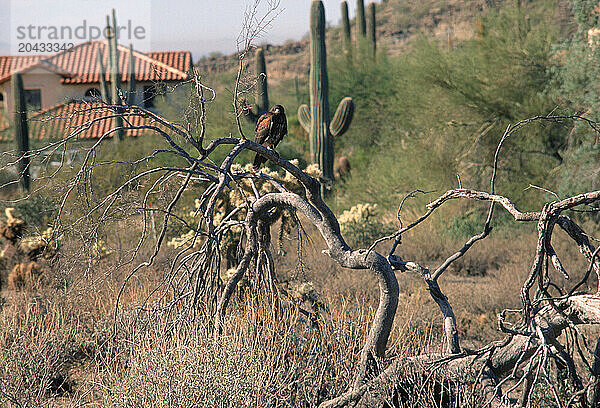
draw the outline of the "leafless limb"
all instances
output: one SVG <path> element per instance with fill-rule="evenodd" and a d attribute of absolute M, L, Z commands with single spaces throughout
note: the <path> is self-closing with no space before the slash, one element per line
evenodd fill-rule
<path fill-rule="evenodd" d="M 239 62 L 233 93 L 233 106 L 237 129 L 240 137 L 245 138 L 241 124 L 241 117 L 244 113 L 244 107 L 239 98 L 241 93 L 245 93 L 248 91 L 241 92 L 242 81 L 245 73 L 245 60 L 247 55 L 251 51 L 255 41 L 270 27 L 273 22 L 283 10 L 280 7 L 280 0 L 268 0 L 266 3 L 266 11 L 262 14 L 259 12 L 260 0 L 254 0 L 252 4 L 246 8 L 242 30 L 238 36 L 237 43 L 238 58 Z"/>

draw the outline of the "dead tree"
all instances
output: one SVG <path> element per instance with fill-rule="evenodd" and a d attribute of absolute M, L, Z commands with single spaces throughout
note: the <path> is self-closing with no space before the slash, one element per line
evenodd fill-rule
<path fill-rule="evenodd" d="M 429 204 L 424 214 L 392 235 L 377 240 L 368 248 L 351 248 L 344 239 L 335 215 L 323 200 L 320 181 L 275 152 L 246 138 L 242 132 L 238 99 L 243 58 L 250 44 L 241 55 L 233 102 L 239 135 L 218 137 L 209 142 L 205 141 L 207 103 L 214 99 L 214 92 L 195 76 L 188 81 L 195 93 L 193 105 L 198 107 L 194 128 L 166 120 L 157 114 L 137 106 L 124 108 L 120 105 L 86 106 L 68 115 L 87 114 L 100 110 L 105 114 L 73 127 L 63 139 L 26 154 L 30 162 L 49 167 L 51 153 L 66 154 L 78 136 L 100 122 L 111 123 L 118 115 L 124 127 L 107 130 L 92 146 L 81 146 L 82 160 L 68 166 L 53 230 L 57 236 L 85 232 L 93 241 L 110 223 L 117 223 L 125 216 L 136 217 L 143 227 L 131 251 L 121 258 L 115 269 L 129 268 L 118 299 L 136 273 L 154 264 L 166 242 L 167 230 L 172 223 L 182 223 L 192 231 L 153 293 L 164 292 L 167 311 L 177 309 L 194 317 L 201 315 L 212 320 L 215 339 L 222 336 L 230 302 L 240 280 L 247 274 L 261 274 L 274 308 L 278 306 L 277 274 L 270 243 L 271 229 L 284 211 L 302 215 L 304 220 L 314 225 L 326 243 L 323 252 L 344 268 L 371 271 L 379 289 L 379 302 L 347 392 L 323 403 L 321 407 L 340 407 L 352 404 L 371 406 L 379 404 L 373 389 L 384 389 L 387 396 L 401 404 L 409 373 L 420 372 L 427 380 L 463 382 L 484 394 L 486 406 L 527 406 L 533 385 L 546 382 L 556 396 L 558 407 L 562 405 L 547 372 L 550 360 L 560 361 L 567 369 L 574 389 L 569 398 L 583 406 L 597 406 L 600 394 L 600 344 L 585 374 L 575 362 L 575 351 L 567 349 L 558 336 L 567 330 L 582 338 L 577 326 L 583 324 L 600 324 L 600 295 L 581 291 L 593 272 L 600 276 L 599 250 L 592 245 L 587 233 L 565 212 L 600 201 L 600 191 L 593 191 L 545 204 L 538 212 L 521 212 L 509 199 L 494 190 L 498 163 L 504 141 L 521 128 L 534 121 L 585 121 L 596 130 L 595 124 L 579 116 L 541 116 L 525 120 L 509 127 L 499 143 L 494 160 L 489 192 L 463 188 L 451 189 Z M 533 263 L 520 294 L 520 323 L 511 327 L 505 321 L 506 312 L 499 315 L 499 327 L 507 338 L 473 351 L 461 347 L 456 320 L 450 300 L 443 292 L 439 279 L 450 265 L 491 233 L 497 207 L 506 210 L 518 222 L 537 222 L 538 241 Z M 398 303 L 399 291 L 396 271 L 418 273 L 443 315 L 447 351 L 437 355 L 420 355 L 390 363 L 386 358 L 386 350 Z M 419 264 L 419 260 L 404 260 L 396 254 L 406 232 L 421 225 L 434 212 L 449 201 L 456 199 L 476 200 L 489 203 L 488 215 L 481 231 L 434 269 Z M 164 143 L 147 156 L 123 164 L 131 168 L 141 163 L 145 164 L 115 188 L 99 196 L 92 181 L 97 173 L 124 163 L 117 160 L 97 161 L 97 156 L 107 139 L 123 129 L 127 131 L 150 131 L 160 135 Z M 552 264 L 565 278 L 569 277 L 550 241 L 556 226 L 566 232 L 589 262 L 585 276 L 565 293 L 553 295 L 550 290 L 553 284 L 546 269 Z M 226 282 L 221 279 L 223 237 L 239 228 L 240 250 L 235 271 Z M 262 155 L 286 175 L 280 178 L 240 166 L 238 157 L 247 150 Z M 186 194 L 195 194 L 200 221 L 193 226 L 177 214 L 177 209 Z M 63 159 L 57 168 L 50 168 L 37 179 L 31 195 L 45 187 L 44 183 L 67 167 Z M 173 157 L 185 165 L 148 165 L 160 155 Z M 151 214 L 163 217 L 156 234 L 151 234 Z M 392 241 L 392 249 L 383 254 L 377 250 L 379 243 Z M 223 197 L 234 192 L 239 199 L 223 206 Z M 149 256 L 141 258 L 140 248 L 153 246 Z M 511 398 L 517 390 L 521 390 L 520 403 Z M 7 152 L 14 155 L 13 164 L 22 159 L 18 152 Z M 158 203 L 151 199 L 162 190 L 164 194 Z M 77 211 L 70 211 L 68 205 L 80 205 Z M 267 185 L 268 189 L 257 188 L 258 182 Z M 115 313 L 121 307 L 117 299 Z"/>

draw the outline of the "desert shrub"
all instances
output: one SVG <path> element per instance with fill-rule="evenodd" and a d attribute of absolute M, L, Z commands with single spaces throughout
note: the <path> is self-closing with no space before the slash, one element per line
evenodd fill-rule
<path fill-rule="evenodd" d="M 324 308 L 322 297 L 317 290 L 313 282 L 307 281 L 309 282 L 301 282 L 296 284 L 292 294 L 295 299 L 302 304 L 308 305 L 312 309 L 316 311 Z"/>
<path fill-rule="evenodd" d="M 74 297 L 68 298 L 62 294 L 54 292 L 38 293 L 19 292 L 10 297 L 0 310 L 0 386 L 3 392 L 0 393 L 0 407 L 51 407 L 63 404 L 67 401 L 64 397 L 75 396 L 90 401 L 90 395 L 86 396 L 86 380 L 76 375 L 77 365 L 85 361 L 92 361 L 104 343 L 106 347 L 107 333 L 103 328 L 102 319 L 95 320 L 89 312 L 93 309 L 90 304 L 77 302 Z"/>
<path fill-rule="evenodd" d="M 328 60 L 330 95 L 330 117 L 334 114 L 340 100 L 347 96 L 352 97 L 355 103 L 355 114 L 351 125 L 345 135 L 335 141 L 336 154 L 350 152 L 357 154 L 361 152 L 372 153 L 379 150 L 379 143 L 391 131 L 397 130 L 398 126 L 407 122 L 405 118 L 408 108 L 400 99 L 413 96 L 406 94 L 413 90 L 403 88 L 405 76 L 402 72 L 402 63 L 396 60 L 389 60 L 382 51 L 376 62 L 369 58 L 364 58 L 348 63 L 346 56 L 337 56 Z"/>
<path fill-rule="evenodd" d="M 7 196 L 11 196 L 18 191 L 18 184 L 16 183 L 17 177 L 16 172 L 4 169 L 0 170 L 0 185 L 5 186 L 0 190 L 3 195 Z"/>
<path fill-rule="evenodd" d="M 600 19 L 600 12 L 596 2 L 588 0 L 576 0 L 571 2 L 576 28 L 571 35 L 555 45 L 553 63 L 550 70 L 553 79 L 546 92 L 555 97 L 563 111 L 579 112 L 585 117 L 595 121 L 600 120 L 599 109 L 599 93 L 596 85 L 600 77 L 600 70 L 597 62 L 600 57 L 598 23 Z M 597 163 L 600 156 L 600 147 L 597 133 L 585 123 L 569 124 L 569 130 L 563 155 L 565 159 L 558 171 L 558 193 L 563 196 L 578 194 L 585 190 L 596 190 L 600 182 Z"/>
<path fill-rule="evenodd" d="M 21 200 L 10 204 L 10 207 L 13 208 L 20 218 L 24 220 L 28 226 L 40 229 L 46 229 L 51 223 L 56 211 L 57 207 L 56 203 L 53 198 L 45 194 L 33 194 L 26 200 Z M 4 212 L 7 207 L 0 207 L 0 210 Z"/>
<path fill-rule="evenodd" d="M 490 9 L 484 16 L 479 16 L 480 31 L 477 35 L 450 48 L 434 39 L 423 37 L 412 41 L 410 49 L 399 58 L 380 58 L 376 61 L 355 61 L 351 64 L 333 58 L 330 65 L 331 89 L 330 99 L 334 101 L 343 96 L 353 96 L 356 106 L 355 119 L 344 137 L 336 141 L 336 153 L 349 156 L 353 166 L 353 176 L 342 185 L 338 200 L 347 207 L 357 200 L 378 203 L 383 211 L 393 211 L 402 195 L 417 188 L 425 190 L 442 190 L 456 185 L 456 174 L 460 175 L 465 187 L 488 188 L 491 163 L 497 142 L 508 124 L 554 110 L 557 99 L 545 91 L 553 78 L 549 70 L 553 56 L 552 43 L 558 41 L 562 29 L 553 21 L 557 7 L 550 2 L 540 1 L 519 11 L 512 3 Z M 531 204 L 530 196 L 522 191 L 530 183 L 554 188 L 557 179 L 552 171 L 561 164 L 566 136 L 570 129 L 559 123 L 538 123 L 521 130 L 506 143 L 497 184 L 498 190 L 509 195 L 519 204 Z"/>
<path fill-rule="evenodd" d="M 105 396 L 109 406 L 124 407 L 194 406 L 200 400 L 205 407 L 237 407 L 250 405 L 292 407 L 317 405 L 329 393 L 335 393 L 344 386 L 340 383 L 327 385 L 319 380 L 323 376 L 330 378 L 342 373 L 343 362 L 330 360 L 341 351 L 334 343 L 341 340 L 343 325 L 341 321 L 333 327 L 325 325 L 320 329 L 307 322 L 302 315 L 290 309 L 282 311 L 277 321 L 271 321 L 260 302 L 253 301 L 251 294 L 242 299 L 249 307 L 244 308 L 227 323 L 227 334 L 215 342 L 209 327 L 201 324 L 188 330 L 180 330 L 171 337 L 163 335 L 158 331 L 148 333 L 131 352 L 131 357 L 127 364 L 127 371 L 111 378 L 110 386 L 111 392 Z M 347 352 L 358 353 L 361 347 L 357 341 Z"/>
<path fill-rule="evenodd" d="M 476 208 L 475 210 L 466 211 L 451 218 L 450 222 L 444 225 L 443 231 L 448 236 L 455 239 L 462 239 L 470 237 L 481 232 L 483 228 L 487 214 L 484 213 Z"/>
<path fill-rule="evenodd" d="M 168 149 L 168 144 L 161 135 L 150 133 L 146 133 L 138 137 L 127 138 L 120 142 L 119 148 L 115 149 L 111 143 L 103 143 L 97 151 L 97 162 L 94 174 L 94 197 L 100 198 L 111 192 L 135 175 L 142 171 L 161 166 L 182 166 L 184 162 L 181 158 L 175 155 L 166 153 L 156 153 L 155 150 Z M 141 187 L 139 183 L 128 184 L 124 192 L 135 192 Z M 149 156 L 153 157 L 152 161 L 142 159 Z M 174 139 L 178 137 L 173 134 Z"/>
<path fill-rule="evenodd" d="M 399 380 L 394 384 L 377 384 L 369 393 L 366 406 L 379 406 L 382 402 L 384 407 L 410 408 L 414 407 L 431 408 L 435 407 L 456 408 L 474 408 L 484 406 L 486 401 L 485 396 L 473 387 L 473 383 L 477 381 L 477 374 L 464 369 L 460 374 L 447 372 L 442 363 L 434 367 L 423 367 L 418 364 L 399 364 L 389 375 Z M 428 370 L 428 375 L 423 373 Z"/>
<path fill-rule="evenodd" d="M 500 265 L 500 260 L 498 254 L 475 252 L 458 260 L 453 265 L 451 269 L 454 274 L 465 276 L 482 276 L 487 275 L 489 271 L 498 268 Z"/>
<path fill-rule="evenodd" d="M 323 304 L 319 317 L 313 321 L 286 302 L 274 311 L 269 301 L 253 292 L 244 292 L 234 299 L 233 314 L 227 317 L 223 335 L 215 341 L 210 323 L 200 321 L 182 324 L 172 331 L 164 331 L 161 318 L 153 318 L 154 325 L 141 325 L 148 328 L 138 334 L 136 343 L 127 351 L 128 359 L 123 371 L 114 370 L 104 375 L 102 386 L 111 391 L 102 394 L 102 404 L 113 407 L 164 406 L 184 407 L 197 405 L 200 400 L 203 407 L 229 407 L 250 406 L 273 407 L 313 407 L 344 390 L 352 379 L 353 361 L 361 351 L 361 338 L 366 334 L 373 311 L 371 305 L 376 303 L 376 290 L 371 291 L 370 282 L 361 281 L 362 277 L 352 283 L 360 286 L 353 292 L 338 289 L 334 284 L 325 289 L 314 282 L 296 286 L 297 296 L 309 303 L 316 301 Z M 411 350 L 415 347 L 426 348 L 428 343 L 412 322 L 407 321 L 394 327 L 393 348 L 397 353 L 399 349 Z M 410 307 L 417 311 L 421 306 L 419 296 L 404 296 L 400 307 Z"/>

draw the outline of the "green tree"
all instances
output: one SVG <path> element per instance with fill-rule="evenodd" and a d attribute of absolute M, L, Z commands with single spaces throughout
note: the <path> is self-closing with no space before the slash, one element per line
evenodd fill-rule
<path fill-rule="evenodd" d="M 552 67 L 553 83 L 549 91 L 556 99 L 562 108 L 571 112 L 575 111 L 594 121 L 600 121 L 600 105 L 598 85 L 600 78 L 600 32 L 597 31 L 600 26 L 600 8 L 597 1 L 587 0 L 572 0 L 572 10 L 577 28 L 574 34 L 555 47 L 554 58 L 555 63 Z M 600 154 L 600 149 L 596 132 L 581 123 L 573 126 L 566 139 L 565 155 L 568 159 L 560 170 L 559 191 L 562 195 L 579 192 L 586 188 L 597 189 L 600 183 L 600 177 L 598 173 Z"/>
<path fill-rule="evenodd" d="M 379 184 L 396 186 L 398 193 L 416 188 L 433 189 L 445 188 L 456 183 L 456 175 L 460 174 L 465 185 L 476 188 L 487 188 L 495 148 L 507 125 L 529 117 L 552 112 L 556 105 L 555 98 L 546 91 L 553 77 L 549 69 L 554 57 L 552 44 L 560 40 L 561 27 L 554 24 L 555 5 L 542 0 L 529 7 L 517 7 L 513 4 L 489 12 L 479 20 L 477 35 L 450 48 L 434 39 L 423 37 L 411 44 L 411 51 L 397 58 L 386 58 L 383 52 L 378 55 L 376 65 L 359 60 L 350 66 L 343 57 L 331 61 L 332 78 L 331 96 L 351 95 L 357 104 L 357 118 L 347 137 L 340 141 L 340 153 L 350 155 L 353 177 L 345 183 L 348 196 L 365 194 L 364 201 L 374 196 L 385 209 L 397 204 L 398 197 L 377 190 Z M 506 144 L 497 185 L 501 191 L 518 198 L 531 197 L 522 192 L 531 183 L 554 187 L 554 169 L 561 165 L 567 131 L 561 124 L 537 123 L 522 130 Z"/>

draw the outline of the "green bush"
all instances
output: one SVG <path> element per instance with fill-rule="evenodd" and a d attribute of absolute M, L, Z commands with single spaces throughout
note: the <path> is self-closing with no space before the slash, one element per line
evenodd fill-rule
<path fill-rule="evenodd" d="M 600 59 L 600 37 L 596 31 L 600 20 L 600 13 L 597 8 L 598 2 L 589 0 L 573 0 L 572 9 L 577 27 L 577 32 L 557 45 L 554 51 L 554 63 L 550 70 L 554 78 L 547 92 L 554 96 L 565 113 L 579 112 L 583 116 L 595 121 L 600 121 L 600 100 L 597 85 L 600 78 L 600 67 L 598 63 Z M 600 182 L 597 165 L 600 154 L 600 146 L 598 142 L 598 133 L 584 122 L 569 124 L 569 131 L 564 154 L 565 160 L 558 172 L 558 191 L 562 196 L 575 194 L 592 189 L 597 189 Z"/>
<path fill-rule="evenodd" d="M 393 211 L 405 194 L 417 188 L 428 190 L 443 190 L 456 186 L 458 173 L 465 187 L 488 189 L 492 161 L 497 144 L 508 124 L 552 111 L 556 103 L 554 96 L 546 92 L 553 75 L 549 70 L 553 56 L 552 44 L 560 39 L 561 29 L 553 21 L 556 6 L 547 1 L 539 1 L 527 8 L 519 9 L 512 4 L 490 10 L 479 20 L 480 32 L 472 39 L 463 41 L 453 48 L 424 37 L 412 42 L 410 51 L 400 57 L 386 58 L 383 51 L 376 61 L 359 58 L 349 65 L 344 57 L 331 58 L 331 97 L 334 101 L 344 95 L 352 96 L 356 104 L 355 119 L 347 134 L 335 141 L 337 154 L 348 156 L 352 166 L 352 177 L 344 181 L 337 198 L 341 206 L 349 206 L 358 201 L 376 202 L 384 211 Z M 532 205 L 532 194 L 524 190 L 530 183 L 555 188 L 556 178 L 553 172 L 562 162 L 566 136 L 569 130 L 561 124 L 536 122 L 515 133 L 504 145 L 496 187 L 498 192 L 508 195 L 520 206 Z"/>
<path fill-rule="evenodd" d="M 366 203 L 364 204 L 358 204 L 343 212 L 338 218 L 340 226 L 340 230 L 350 246 L 357 248 L 370 246 L 376 239 L 389 234 L 393 231 L 392 227 L 383 222 L 379 216 L 377 205 Z"/>
<path fill-rule="evenodd" d="M 19 201 L 15 203 L 6 205 L 6 204 L 0 207 L 3 215 L 5 208 L 10 207 L 15 208 L 16 215 L 27 223 L 28 226 L 44 230 L 50 225 L 55 215 L 56 215 L 57 205 L 53 198 L 43 194 L 33 194 L 26 200 Z"/>

